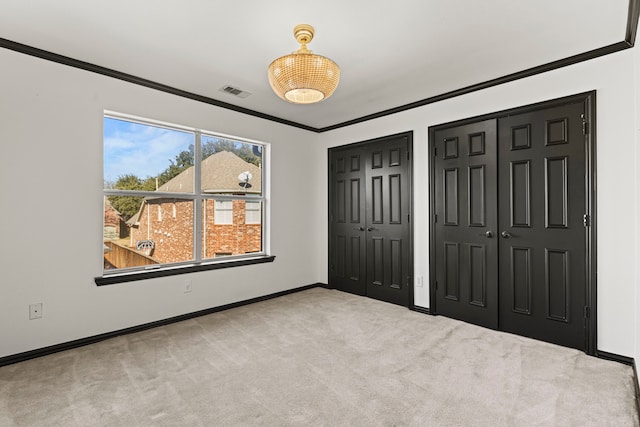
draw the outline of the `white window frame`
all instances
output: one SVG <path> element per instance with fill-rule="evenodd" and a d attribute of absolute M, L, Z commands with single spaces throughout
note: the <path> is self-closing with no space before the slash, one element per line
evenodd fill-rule
<path fill-rule="evenodd" d="M 183 273 L 180 271 L 176 272 L 176 268 L 183 267 L 205 267 L 210 264 L 228 263 L 232 266 L 273 261 L 274 257 L 269 254 L 270 250 L 269 228 L 267 219 L 270 193 L 269 183 L 270 153 L 270 144 L 266 142 L 180 125 L 134 116 L 112 111 L 105 111 L 103 117 L 173 130 L 193 133 L 195 137 L 194 144 L 194 189 L 198 189 L 192 193 L 160 193 L 156 191 L 119 190 L 115 189 L 103 189 L 103 196 L 127 196 L 150 197 L 166 196 L 175 199 L 190 200 L 194 202 L 194 224 L 193 233 L 194 239 L 193 260 L 160 264 L 152 266 L 154 272 L 161 270 L 168 270 L 167 275 Z M 205 199 L 226 200 L 249 200 L 262 202 L 261 251 L 248 254 L 235 255 L 216 258 L 203 258 L 203 234 L 205 215 L 202 208 Z M 259 146 L 262 151 L 261 168 L 261 195 L 253 194 L 232 194 L 214 195 L 201 192 L 201 161 L 201 141 L 203 136 L 230 140 Z M 148 271 L 150 266 L 124 268 L 109 270 L 103 270 L 103 281 L 96 277 L 96 283 L 100 285 L 120 282 L 117 280 L 108 280 L 112 276 L 123 276 L 123 281 L 139 280 L 128 276 L 138 273 Z M 197 268 L 193 271 L 202 271 L 202 268 Z M 222 266 L 213 266 L 210 268 L 219 268 Z M 254 262 L 250 261 L 259 258 Z"/>

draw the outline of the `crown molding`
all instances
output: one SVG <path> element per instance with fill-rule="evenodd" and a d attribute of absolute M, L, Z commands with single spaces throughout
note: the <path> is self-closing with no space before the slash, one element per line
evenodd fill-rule
<path fill-rule="evenodd" d="M 328 126 L 318 128 L 238 106 L 194 93 L 186 91 L 146 79 L 51 52 L 6 39 L 0 38 L 0 47 L 61 64 L 100 74 L 146 87 L 230 110 L 267 120 L 313 132 L 321 133 L 361 123 L 470 93 L 550 71 L 618 52 L 634 47 L 637 33 L 640 11 L 640 0 L 629 0 L 628 14 L 624 40 L 616 43 L 521 71 L 417 101 Z"/>

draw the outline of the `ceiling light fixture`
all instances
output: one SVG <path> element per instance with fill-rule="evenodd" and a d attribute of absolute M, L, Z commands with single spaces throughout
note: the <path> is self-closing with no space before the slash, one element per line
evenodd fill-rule
<path fill-rule="evenodd" d="M 275 93 L 281 98 L 292 103 L 307 104 L 318 102 L 331 96 L 338 86 L 340 75 L 340 69 L 336 63 L 330 59 L 313 53 L 305 47 L 314 38 L 314 28 L 309 24 L 299 24 L 294 29 L 294 36 L 301 45 L 300 49 L 293 53 L 276 59 L 269 65 L 268 74 L 270 84 Z"/>

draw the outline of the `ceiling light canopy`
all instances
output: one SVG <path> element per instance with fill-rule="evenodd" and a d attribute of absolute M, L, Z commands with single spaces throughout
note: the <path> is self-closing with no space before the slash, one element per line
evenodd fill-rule
<path fill-rule="evenodd" d="M 318 102 L 331 96 L 338 86 L 340 75 L 340 69 L 336 63 L 330 59 L 313 53 L 305 47 L 314 38 L 314 28 L 309 24 L 299 24 L 294 29 L 294 36 L 301 45 L 300 49 L 293 53 L 276 59 L 269 65 L 268 74 L 270 84 L 275 93 L 281 98 L 292 103 L 307 104 Z"/>

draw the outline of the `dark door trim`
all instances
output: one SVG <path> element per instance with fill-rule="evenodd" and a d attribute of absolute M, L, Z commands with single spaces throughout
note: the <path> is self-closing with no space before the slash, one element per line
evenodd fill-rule
<path fill-rule="evenodd" d="M 409 215 L 410 215 L 408 236 L 409 246 L 409 257 L 408 259 L 409 265 L 408 303 L 407 307 L 415 310 L 414 299 L 414 248 L 413 223 L 414 219 L 413 194 L 413 130 L 399 133 L 334 147 L 327 148 L 327 177 L 329 202 L 327 206 L 328 250 L 329 254 L 327 262 L 328 281 L 328 287 L 332 288 L 330 280 L 331 276 L 331 255 L 330 251 L 332 247 L 332 214 L 330 202 L 331 200 L 331 177 L 332 173 L 331 166 L 331 161 L 332 153 L 346 149 L 352 149 L 360 147 L 365 147 L 369 144 L 376 143 L 388 139 L 400 137 L 406 137 L 408 144 L 407 150 L 409 157 L 407 165 L 408 179 Z"/>
<path fill-rule="evenodd" d="M 436 304 L 435 263 L 436 246 L 434 229 L 435 211 L 435 172 L 434 135 L 437 130 L 464 125 L 490 119 L 498 119 L 512 115 L 579 102 L 583 102 L 585 106 L 584 126 L 586 141 L 585 145 L 586 155 L 586 172 L 585 181 L 587 225 L 585 229 L 586 249 L 586 303 L 584 316 L 585 328 L 585 352 L 590 355 L 596 355 L 597 349 L 597 279 L 596 274 L 597 250 L 596 191 L 596 91 L 591 91 L 574 95 L 487 114 L 461 120 L 446 123 L 429 127 L 429 140 L 428 144 L 430 180 L 429 193 L 429 221 L 430 225 L 429 242 L 430 305 L 429 310 L 431 314 L 438 314 L 438 308 Z"/>

